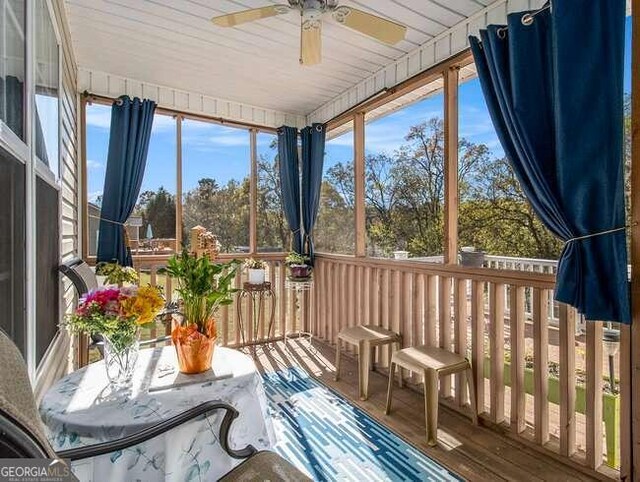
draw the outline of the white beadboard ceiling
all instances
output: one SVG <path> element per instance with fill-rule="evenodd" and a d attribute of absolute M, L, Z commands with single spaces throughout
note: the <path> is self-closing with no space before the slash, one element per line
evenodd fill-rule
<path fill-rule="evenodd" d="M 82 73 L 101 72 L 146 83 L 279 112 L 303 116 L 316 111 L 412 52 L 419 51 L 422 46 L 445 36 L 450 29 L 482 14 L 490 3 L 505 4 L 504 0 L 353 0 L 342 0 L 342 4 L 352 6 L 405 24 L 409 28 L 405 40 L 395 46 L 385 45 L 337 24 L 327 16 L 323 26 L 323 61 L 319 66 L 303 67 L 298 64 L 299 34 L 299 18 L 294 14 L 266 19 L 228 29 L 216 27 L 209 21 L 212 16 L 281 2 L 270 0 L 65 0 L 69 16 L 74 49 Z"/>

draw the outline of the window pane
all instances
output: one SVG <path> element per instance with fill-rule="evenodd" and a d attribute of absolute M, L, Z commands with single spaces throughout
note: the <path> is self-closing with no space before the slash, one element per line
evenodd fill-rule
<path fill-rule="evenodd" d="M 0 71 L 0 119 L 19 137 L 24 140 L 24 106 L 25 58 L 25 2 L 21 0 L 0 0 L 0 50 L 1 54 Z"/>
<path fill-rule="evenodd" d="M 59 211 L 58 190 L 42 179 L 38 178 L 36 182 L 36 251 L 36 288 L 38 296 L 36 298 L 36 363 L 40 363 L 48 347 L 58 331 L 59 315 L 59 279 L 58 270 L 60 258 L 59 235 Z"/>
<path fill-rule="evenodd" d="M 315 250 L 321 252 L 347 254 L 355 254 L 355 228 L 354 205 L 353 122 L 328 133 L 325 149 L 325 155 L 319 212 L 314 231 Z"/>
<path fill-rule="evenodd" d="M 473 76 L 459 85 L 459 244 L 461 251 L 461 261 L 464 265 L 476 255 L 468 254 L 472 249 L 486 253 L 484 264 L 495 268 L 530 269 L 536 271 L 555 272 L 555 263 L 563 244 L 545 228 L 529 204 L 512 169 L 505 156 L 492 124 L 484 99 L 478 78 Z M 533 268 L 527 268 L 531 263 L 522 263 L 521 258 L 534 258 Z M 475 67 L 471 66 L 461 71 L 462 76 Z"/>
<path fill-rule="evenodd" d="M 170 254 L 176 251 L 176 200 L 177 172 L 176 168 L 177 142 L 177 133 L 176 120 L 171 116 L 155 114 L 154 118 L 147 159 L 146 169 L 137 204 L 133 214 L 126 223 L 133 254 Z"/>
<path fill-rule="evenodd" d="M 290 250 L 290 231 L 283 212 L 279 173 L 277 135 L 258 132 L 257 139 L 258 164 L 257 234 L 258 250 L 262 252 L 281 252 Z"/>
<path fill-rule="evenodd" d="M 247 252 L 249 248 L 249 210 L 250 142 L 248 130 L 228 127 L 194 120 L 185 120 L 182 125 L 183 181 L 183 216 L 184 228 L 183 243 L 188 246 L 190 239 L 190 230 L 196 226 L 202 226 L 217 236 L 223 252 Z"/>
<path fill-rule="evenodd" d="M 366 203 L 367 249 L 370 256 L 403 258 L 410 257 L 433 262 L 442 262 L 443 246 L 444 182 L 443 83 L 441 78 L 397 100 L 403 108 L 397 110 L 392 102 L 375 111 L 369 112 L 366 117 L 365 137 L 366 171 Z"/>
<path fill-rule="evenodd" d="M 25 170 L 24 165 L 14 159 L 7 153 L 0 149 L 0 191 L 3 195 L 4 202 L 0 203 L 0 326 L 16 344 L 24 355 L 26 355 L 25 296 L 25 197 L 24 189 L 25 183 Z"/>
<path fill-rule="evenodd" d="M 35 92 L 36 109 L 35 114 L 35 130 L 36 156 L 49 167 L 57 178 L 59 172 L 58 147 L 59 125 L 58 113 L 59 81 L 58 45 L 46 2 L 35 2 L 36 61 L 35 76 L 36 81 Z"/>
<path fill-rule="evenodd" d="M 133 214 L 126 223 L 133 255 L 156 254 L 169 254 L 175 250 L 176 137 L 176 121 L 170 116 L 155 114 L 147 157 L 146 169 L 136 207 Z M 96 256 L 97 251 L 101 208 L 107 161 L 111 112 L 111 106 L 94 104 L 86 106 L 87 167 L 88 225 L 88 255 Z"/>

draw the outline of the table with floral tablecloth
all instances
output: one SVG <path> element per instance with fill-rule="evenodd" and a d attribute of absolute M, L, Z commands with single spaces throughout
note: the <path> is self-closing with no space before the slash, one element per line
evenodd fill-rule
<path fill-rule="evenodd" d="M 190 376 L 178 374 L 175 350 L 171 347 L 153 348 L 140 351 L 132 384 L 128 389 L 114 390 L 109 386 L 103 362 L 94 363 L 63 378 L 47 392 L 40 406 L 40 411 L 54 449 L 60 450 L 107 441 L 122 437 L 176 415 L 205 401 L 218 400 L 228 403 L 239 411 L 240 415 L 233 423 L 230 433 L 230 446 L 239 450 L 250 444 L 259 450 L 270 449 L 275 442 L 273 427 L 267 413 L 267 404 L 261 377 L 250 357 L 238 351 L 221 347 L 214 349 L 213 373 Z M 223 411 L 216 411 L 184 424 L 160 436 L 132 448 L 73 463 L 73 472 L 82 480 L 104 481 L 157 480 L 183 481 L 200 480 L 216 480 L 242 461 L 228 456 L 219 443 L 218 437 Z"/>

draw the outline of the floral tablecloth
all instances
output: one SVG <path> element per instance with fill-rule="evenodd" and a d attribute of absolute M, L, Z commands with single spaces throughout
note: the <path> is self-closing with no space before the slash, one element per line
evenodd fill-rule
<path fill-rule="evenodd" d="M 203 402 L 217 399 L 228 403 L 237 409 L 241 415 L 233 422 L 230 434 L 230 446 L 238 449 L 250 444 L 259 450 L 270 449 L 275 442 L 273 427 L 267 413 L 267 404 L 261 378 L 251 358 L 238 351 L 217 346 L 214 353 L 213 368 L 219 379 L 200 375 L 197 382 L 164 389 L 160 378 L 167 374 L 174 379 L 177 374 L 177 362 L 174 347 L 141 350 L 132 385 L 126 390 L 114 391 L 109 387 L 103 362 L 94 363 L 63 378 L 48 391 L 41 404 L 40 411 L 54 449 L 59 450 L 116 439 L 178 414 Z M 242 461 L 228 457 L 221 447 L 218 438 L 223 412 L 217 411 L 187 423 L 149 441 L 123 451 L 108 454 L 73 463 L 73 472 L 83 481 L 111 481 L 154 480 L 181 481 L 216 480 Z"/>

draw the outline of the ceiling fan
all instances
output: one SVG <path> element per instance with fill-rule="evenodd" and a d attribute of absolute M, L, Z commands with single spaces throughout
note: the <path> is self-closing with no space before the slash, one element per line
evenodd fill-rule
<path fill-rule="evenodd" d="M 216 25 L 222 27 L 232 27 L 245 23 L 298 11 L 301 19 L 300 61 L 301 65 L 313 65 L 321 62 L 321 37 L 322 17 L 329 13 L 336 22 L 366 35 L 387 44 L 393 45 L 404 39 L 406 32 L 405 26 L 390 20 L 347 6 L 338 5 L 338 0 L 288 0 L 289 5 L 281 4 L 246 10 L 214 17 L 210 20 Z"/>

